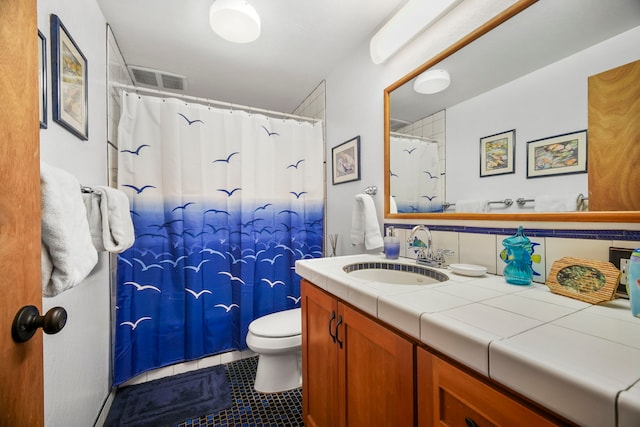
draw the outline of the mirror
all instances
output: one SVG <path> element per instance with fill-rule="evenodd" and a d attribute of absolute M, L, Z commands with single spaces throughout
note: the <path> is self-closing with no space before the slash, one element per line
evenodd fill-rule
<path fill-rule="evenodd" d="M 635 0 L 615 0 L 607 3 L 597 0 L 565 0 L 558 2 L 547 0 L 521 0 L 501 14 L 387 88 L 384 93 L 385 131 L 385 196 L 385 218 L 392 218 L 615 222 L 640 222 L 640 211 L 559 212 L 534 212 L 533 203 L 515 203 L 518 198 L 534 201 L 535 197 L 561 190 L 565 193 L 588 195 L 588 174 L 583 172 L 528 178 L 527 151 L 536 145 L 527 143 L 547 140 L 552 137 L 585 130 L 587 126 L 587 77 L 640 58 L 637 48 L 612 48 L 604 44 L 624 38 L 623 45 L 631 36 L 637 42 L 640 29 L 640 4 Z M 481 140 L 492 142 L 491 135 L 503 134 L 514 139 L 513 172 L 496 176 L 481 176 Z M 400 185 L 395 183 L 398 178 L 393 170 L 410 171 L 397 156 L 426 145 L 439 156 L 439 169 L 429 170 L 422 167 L 411 171 L 411 178 Z M 413 89 L 414 80 L 423 72 L 431 69 L 446 69 L 451 77 L 451 85 L 442 92 L 430 95 L 418 94 Z M 482 199 L 499 202 L 513 200 L 512 205 L 498 203 L 491 206 L 491 213 L 462 213 L 443 208 L 443 203 L 464 199 Z M 440 182 L 426 190 L 406 183 L 425 179 Z M 414 201 L 393 203 L 400 195 Z M 578 68 L 579 77 L 568 75 L 569 70 Z M 597 57 L 604 49 L 607 59 Z M 405 146 L 390 146 L 397 140 Z M 429 130 L 421 134 L 416 132 L 418 128 Z M 434 171 L 442 175 L 434 179 Z"/>

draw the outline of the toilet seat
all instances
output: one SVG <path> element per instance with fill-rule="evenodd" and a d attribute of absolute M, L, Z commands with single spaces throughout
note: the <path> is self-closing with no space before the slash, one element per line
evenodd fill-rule
<path fill-rule="evenodd" d="M 254 320 L 250 323 L 248 328 L 251 333 L 256 336 L 268 338 L 281 338 L 301 335 L 301 308 L 296 308 L 269 314 Z"/>

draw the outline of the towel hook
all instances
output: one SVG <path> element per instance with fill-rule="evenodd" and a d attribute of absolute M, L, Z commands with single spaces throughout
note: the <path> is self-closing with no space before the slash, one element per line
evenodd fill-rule
<path fill-rule="evenodd" d="M 365 194 L 367 194 L 371 196 L 373 196 L 377 194 L 377 187 L 375 186 L 368 186 L 363 190 Z"/>

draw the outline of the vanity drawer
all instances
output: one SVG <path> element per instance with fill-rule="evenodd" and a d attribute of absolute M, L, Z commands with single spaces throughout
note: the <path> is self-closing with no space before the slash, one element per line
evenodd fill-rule
<path fill-rule="evenodd" d="M 418 352 L 418 379 L 419 427 L 435 426 L 468 427 L 507 426 L 556 426 L 560 424 L 491 384 L 479 379 L 419 347 Z"/>

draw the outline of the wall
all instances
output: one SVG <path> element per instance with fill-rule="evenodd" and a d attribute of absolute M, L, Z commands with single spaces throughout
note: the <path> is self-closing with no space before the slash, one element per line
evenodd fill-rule
<path fill-rule="evenodd" d="M 106 23 L 96 1 L 50 0 L 38 2 L 38 28 L 47 37 L 48 68 L 48 128 L 40 130 L 41 160 L 53 166 L 64 169 L 74 175 L 83 186 L 107 185 L 106 102 Z M 110 314 L 109 259 L 106 253 L 100 253 L 98 264 L 88 278 L 76 287 L 53 298 L 43 298 L 43 312 L 54 306 L 62 306 L 67 310 L 68 320 L 64 329 L 57 335 L 44 336 L 45 425 L 49 427 L 60 426 L 88 426 L 93 425 L 110 390 Z M 83 142 L 52 120 L 50 44 L 51 40 L 49 18 L 52 13 L 57 14 L 86 58 L 88 65 L 89 140 Z"/>
<path fill-rule="evenodd" d="M 486 198 L 493 200 L 501 200 L 508 197 L 515 200 L 519 197 L 530 198 L 540 195 L 588 194 L 587 174 L 576 174 L 527 180 L 527 142 L 553 136 L 586 129 L 588 125 L 587 114 L 587 77 L 638 59 L 637 47 L 640 42 L 640 27 L 638 27 L 479 96 L 447 109 L 447 152 L 449 161 L 447 165 L 447 197 L 450 202 L 460 199 Z M 515 158 L 515 174 L 479 178 L 479 137 L 500 133 L 512 129 L 516 129 Z M 514 204 L 509 210 L 521 211 L 533 209 L 533 203 L 529 203 L 524 209 Z M 471 194 L 469 183 L 473 183 Z"/>
<path fill-rule="evenodd" d="M 450 14 L 430 28 L 384 64 L 375 66 L 368 56 L 368 40 L 364 41 L 358 50 L 352 53 L 327 76 L 327 154 L 335 146 L 357 135 L 361 135 L 361 180 L 334 186 L 327 184 L 327 233 L 339 235 L 337 255 L 345 255 L 367 252 L 362 245 L 352 246 L 349 240 L 354 196 L 370 185 L 378 186 L 378 194 L 374 197 L 379 221 L 382 227 L 384 206 L 383 195 L 384 182 L 383 159 L 383 93 L 384 89 L 513 3 L 509 0 L 489 6 L 481 1 L 470 0 L 464 2 Z M 520 224 L 528 231 L 535 230 L 535 237 L 543 246 L 538 248 L 543 255 L 539 270 L 546 274 L 555 260 L 563 256 L 569 256 L 608 261 L 608 247 L 613 246 L 633 248 L 640 246 L 640 224 L 598 223 L 570 223 L 442 220 L 435 219 L 426 221 L 396 220 L 386 222 L 400 224 L 400 237 L 406 236 L 408 228 L 418 223 L 427 224 L 434 229 L 433 238 L 434 247 L 452 249 L 457 253 L 447 261 L 473 263 L 487 266 L 490 272 L 500 273 L 502 267 L 497 257 L 501 246 L 501 240 Z M 472 13 L 462 8 L 474 5 L 477 10 Z M 473 147 L 478 146 L 477 137 L 473 137 Z M 331 166 L 330 161 L 327 165 L 329 175 Z M 447 125 L 447 139 L 451 129 Z M 447 123 L 451 119 L 447 113 Z"/>

